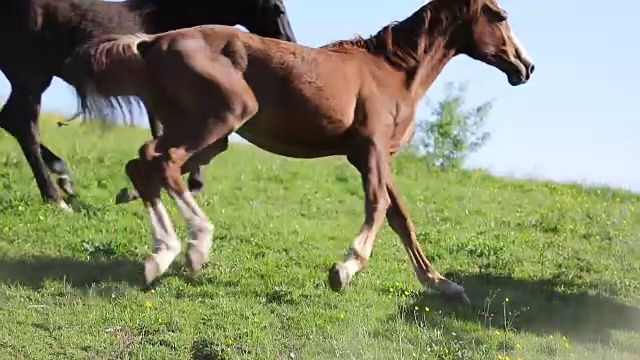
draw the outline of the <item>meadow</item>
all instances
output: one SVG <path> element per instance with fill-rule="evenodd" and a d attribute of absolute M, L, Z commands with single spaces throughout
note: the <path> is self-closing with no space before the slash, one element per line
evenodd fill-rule
<path fill-rule="evenodd" d="M 482 170 L 445 172 L 427 169 L 420 160 L 405 154 L 394 160 L 394 176 L 417 229 L 422 248 L 438 270 L 465 286 L 473 305 L 465 309 L 443 302 L 435 290 L 423 290 L 415 277 L 401 242 L 385 223 L 378 237 L 370 264 L 344 293 L 329 290 L 326 271 L 343 255 L 361 225 L 363 204 L 359 174 L 343 159 L 297 160 L 275 156 L 247 145 L 235 144 L 203 170 L 207 180 L 204 192 L 196 196 L 216 227 L 210 265 L 194 279 L 185 272 L 183 256 L 151 292 L 142 288 L 141 262 L 151 249 L 150 231 L 145 210 L 139 202 L 116 206 L 113 199 L 120 188 L 130 185 L 122 169 L 149 134 L 148 129 L 112 128 L 77 123 L 58 128 L 49 114 L 42 124 L 42 141 L 69 162 L 79 195 L 72 203 L 76 213 L 68 214 L 42 203 L 29 169 L 15 140 L 2 131 L 0 140 L 0 359 L 523 359 L 640 359 L 640 195 L 615 189 L 493 177 Z M 163 196 L 183 241 L 188 234 L 171 200 Z"/>

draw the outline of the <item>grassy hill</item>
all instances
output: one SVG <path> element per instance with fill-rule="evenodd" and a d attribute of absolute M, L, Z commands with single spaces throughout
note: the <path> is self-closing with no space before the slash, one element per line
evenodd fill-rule
<path fill-rule="evenodd" d="M 6 359 L 423 359 L 640 359 L 640 196 L 625 191 L 550 183 L 499 179 L 478 171 L 451 173 L 428 172 L 415 158 L 398 158 L 394 166 L 397 184 L 416 225 L 420 242 L 437 269 L 465 285 L 473 303 L 472 309 L 455 309 L 443 303 L 435 292 L 422 290 L 414 275 L 402 245 L 386 224 L 378 237 L 370 265 L 345 293 L 334 293 L 327 286 L 327 270 L 346 251 L 362 222 L 362 191 L 358 174 L 343 159 L 295 160 L 275 156 L 249 146 L 235 145 L 204 170 L 208 181 L 204 194 L 197 195 L 216 227 L 211 264 L 195 281 L 183 276 L 182 257 L 153 293 L 140 291 L 141 261 L 150 250 L 150 233 L 145 211 L 139 202 L 117 206 L 112 203 L 117 190 L 129 185 L 122 168 L 149 134 L 147 130 L 118 128 L 104 131 L 98 127 L 76 124 L 61 128 L 46 120 L 42 127 L 43 141 L 69 162 L 81 197 L 71 215 L 42 204 L 31 174 L 15 141 L 3 132 L 0 141 L 0 271 L 0 358 Z M 171 201 L 166 202 L 184 242 L 187 232 Z"/>

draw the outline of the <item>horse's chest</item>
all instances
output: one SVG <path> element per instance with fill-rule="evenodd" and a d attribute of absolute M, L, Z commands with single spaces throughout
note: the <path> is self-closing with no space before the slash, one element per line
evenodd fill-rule
<path fill-rule="evenodd" d="M 415 129 L 415 109 L 411 107 L 399 106 L 395 117 L 393 123 L 393 129 L 391 137 L 392 143 L 399 145 L 406 143 L 412 136 Z"/>

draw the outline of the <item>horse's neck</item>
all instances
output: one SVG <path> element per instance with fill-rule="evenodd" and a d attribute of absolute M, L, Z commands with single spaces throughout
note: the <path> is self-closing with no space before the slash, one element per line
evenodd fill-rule
<path fill-rule="evenodd" d="M 447 44 L 454 30 L 456 22 L 453 17 L 442 17 L 434 14 L 428 15 L 424 21 L 425 9 L 420 9 L 410 17 L 392 27 L 391 30 L 394 37 L 402 38 L 407 31 L 414 40 L 407 45 L 411 51 L 419 57 L 414 62 L 408 63 L 404 70 L 407 78 L 407 86 L 413 97 L 417 100 L 422 98 L 446 65 L 455 55 L 455 50 L 447 48 Z"/>
<path fill-rule="evenodd" d="M 429 49 L 424 55 L 419 63 L 408 78 L 408 87 L 410 92 L 416 100 L 421 99 L 426 93 L 426 92 L 436 79 L 450 60 L 454 57 L 455 51 L 451 49 L 446 49 L 445 44 L 446 40 L 441 40 L 431 45 Z"/>

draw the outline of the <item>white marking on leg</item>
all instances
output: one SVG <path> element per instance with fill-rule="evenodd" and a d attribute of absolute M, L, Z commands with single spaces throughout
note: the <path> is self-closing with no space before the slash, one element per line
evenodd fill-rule
<path fill-rule="evenodd" d="M 355 274 L 361 271 L 366 262 L 369 258 L 372 250 L 373 236 L 375 235 L 368 227 L 364 227 L 354 240 L 352 245 L 345 255 L 344 261 L 335 265 L 340 274 L 340 278 L 343 285 L 351 281 Z"/>
<path fill-rule="evenodd" d="M 69 213 L 73 213 L 73 209 L 63 200 L 59 200 L 57 204 L 62 210 Z"/>
<path fill-rule="evenodd" d="M 203 211 L 196 202 L 192 194 L 188 191 L 178 194 L 170 191 L 170 194 L 176 203 L 177 207 L 187 223 L 189 227 L 192 238 L 188 243 L 189 249 L 189 256 L 192 263 L 192 269 L 197 270 L 208 261 L 208 255 L 212 245 L 212 239 L 214 230 L 214 226 L 208 219 Z"/>
<path fill-rule="evenodd" d="M 364 223 L 359 233 L 354 240 L 342 263 L 336 264 L 336 268 L 340 273 L 340 278 L 343 285 L 347 283 L 354 277 L 357 272 L 361 271 L 364 266 L 368 261 L 371 255 L 375 238 L 384 217 L 385 212 L 376 211 L 373 215 L 374 217 L 371 225 Z M 388 193 L 385 188 L 384 196 L 378 205 L 377 209 L 387 208 L 391 201 Z"/>
<path fill-rule="evenodd" d="M 165 272 L 180 252 L 181 246 L 174 229 L 169 216 L 165 208 L 160 200 L 156 200 L 153 204 L 147 206 L 149 214 L 152 229 L 153 245 L 153 249 L 152 254 L 145 263 L 145 275 L 148 282 L 152 280 L 156 277 Z"/>

